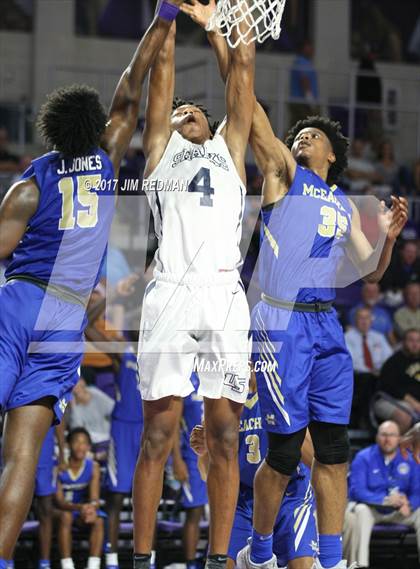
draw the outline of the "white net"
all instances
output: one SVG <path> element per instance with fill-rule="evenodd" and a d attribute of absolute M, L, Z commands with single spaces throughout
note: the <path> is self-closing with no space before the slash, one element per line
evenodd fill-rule
<path fill-rule="evenodd" d="M 281 30 L 281 23 L 286 2 L 286 0 L 219 0 L 217 7 L 207 27 L 208 30 L 216 30 L 227 39 L 230 46 L 234 48 L 241 42 L 249 44 L 255 41 L 262 43 L 270 37 L 277 40 L 280 36 Z"/>

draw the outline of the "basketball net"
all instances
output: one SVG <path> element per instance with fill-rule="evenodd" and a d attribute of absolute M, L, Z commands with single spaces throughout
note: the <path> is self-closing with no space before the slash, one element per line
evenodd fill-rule
<path fill-rule="evenodd" d="M 281 23 L 286 2 L 286 0 L 219 0 L 216 10 L 212 16 L 207 26 L 207 31 L 216 31 L 225 37 L 229 45 L 233 48 L 237 47 L 241 41 L 247 45 L 255 41 L 262 43 L 271 36 L 275 41 L 280 37 L 281 29 Z"/>

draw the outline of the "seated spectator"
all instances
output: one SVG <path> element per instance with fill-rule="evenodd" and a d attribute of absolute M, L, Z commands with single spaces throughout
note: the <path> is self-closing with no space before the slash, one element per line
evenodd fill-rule
<path fill-rule="evenodd" d="M 381 371 L 378 387 L 388 398 L 382 397 L 376 401 L 374 411 L 381 420 L 392 419 L 398 424 L 402 433 L 406 432 L 416 420 L 420 420 L 420 330 L 413 329 L 406 332 L 404 336 L 402 348 L 387 360 Z"/>
<path fill-rule="evenodd" d="M 420 284 L 414 282 L 406 285 L 404 292 L 404 296 L 405 304 L 394 313 L 394 322 L 395 330 L 399 338 L 402 338 L 407 330 L 416 328 L 420 330 Z"/>
<path fill-rule="evenodd" d="M 104 515 L 99 509 L 100 487 L 100 469 L 98 464 L 91 459 L 87 457 L 91 447 L 91 439 L 88 431 L 82 428 L 76 428 L 69 433 L 67 442 L 70 448 L 70 454 L 68 468 L 59 473 L 57 486 L 56 501 L 61 511 L 59 525 L 58 537 L 61 560 L 61 569 L 75 569 L 72 557 L 72 530 L 74 525 L 82 529 L 88 529 L 90 534 L 89 540 L 90 544 L 89 556 L 87 569 L 100 569 L 104 535 Z"/>
<path fill-rule="evenodd" d="M 372 529 L 375 523 L 401 524 L 415 529 L 420 559 L 420 466 L 416 464 L 412 458 L 404 459 L 398 447 L 400 438 L 399 426 L 392 421 L 386 421 L 379 427 L 375 444 L 357 453 L 351 466 L 349 478 L 349 489 L 350 501 L 346 512 L 344 530 L 345 556 L 350 563 L 357 562 L 359 567 L 369 567 L 369 546 Z"/>
<path fill-rule="evenodd" d="M 362 301 L 350 310 L 348 317 L 348 321 L 351 326 L 355 327 L 356 314 L 357 310 L 364 307 L 370 309 L 372 316 L 372 324 L 371 329 L 384 335 L 391 343 L 394 341 L 393 336 L 393 324 L 391 316 L 388 309 L 381 305 L 381 297 L 380 288 L 377 283 L 369 283 L 364 283 L 361 291 Z"/>
<path fill-rule="evenodd" d="M 87 386 L 85 380 L 81 377 L 75 387 L 73 392 L 74 398 L 70 405 L 68 420 L 70 429 L 74 429 L 78 427 L 86 429 L 90 434 L 93 444 L 97 444 L 105 441 L 109 441 L 110 437 L 110 420 L 115 401 L 100 390 L 93 386 Z"/>
<path fill-rule="evenodd" d="M 364 141 L 357 138 L 353 140 L 348 160 L 348 167 L 346 172 L 346 176 L 349 181 L 349 189 L 351 194 L 360 194 L 365 192 L 371 185 L 379 180 L 374 164 L 367 156 L 366 146 Z"/>
<path fill-rule="evenodd" d="M 0 174 L 13 174 L 18 171 L 19 161 L 19 157 L 9 151 L 9 139 L 7 130 L 3 127 L 0 127 Z"/>
<path fill-rule="evenodd" d="M 369 427 L 369 403 L 375 391 L 377 376 L 381 367 L 388 357 L 392 354 L 392 350 L 384 335 L 371 329 L 372 325 L 372 311 L 368 308 L 360 308 L 356 311 L 355 318 L 355 327 L 350 328 L 345 334 L 345 340 L 353 361 L 354 371 L 354 392 L 352 410 L 352 425 L 364 428 Z"/>
<path fill-rule="evenodd" d="M 415 241 L 405 241 L 394 258 L 381 283 L 383 291 L 389 288 L 402 289 L 410 282 L 420 282 L 420 259 L 417 245 Z"/>

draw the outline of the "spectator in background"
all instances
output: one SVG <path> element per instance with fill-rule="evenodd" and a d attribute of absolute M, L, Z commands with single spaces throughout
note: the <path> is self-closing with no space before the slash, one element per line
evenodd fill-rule
<path fill-rule="evenodd" d="M 351 326 L 355 327 L 356 321 L 356 313 L 359 308 L 366 308 L 370 309 L 372 316 L 372 324 L 371 329 L 384 335 L 390 343 L 394 343 L 393 330 L 393 324 L 391 316 L 387 308 L 381 305 L 381 294 L 379 285 L 376 283 L 371 283 L 365 282 L 362 287 L 361 293 L 362 301 L 350 310 L 348 317 L 348 321 Z"/>
<path fill-rule="evenodd" d="M 88 431 L 82 428 L 71 430 L 68 436 L 68 442 L 70 449 L 70 455 L 68 467 L 59 474 L 57 487 L 56 500 L 58 506 L 61 511 L 59 526 L 58 537 L 61 560 L 61 569 L 75 569 L 72 557 L 72 535 L 73 525 L 83 528 L 89 528 L 90 532 L 89 556 L 87 569 L 100 569 L 104 535 L 104 514 L 99 510 L 100 490 L 100 469 L 98 464 L 88 457 L 91 446 L 91 439 Z"/>
<path fill-rule="evenodd" d="M 375 170 L 374 162 L 367 158 L 367 150 L 365 142 L 361 138 L 357 138 L 352 141 L 351 149 L 348 160 L 348 167 L 345 175 L 349 181 L 350 194 L 362 194 L 373 184 L 378 181 L 378 176 Z"/>
<path fill-rule="evenodd" d="M 350 502 L 346 512 L 344 530 L 344 541 L 346 545 L 345 556 L 350 563 L 357 562 L 359 567 L 369 567 L 369 547 L 372 528 L 377 523 L 401 524 L 415 529 L 420 560 L 420 466 L 416 464 L 412 458 L 404 459 L 399 451 L 400 432 L 397 424 L 392 421 L 386 421 L 379 427 L 375 444 L 357 453 L 352 463 L 349 478 L 349 488 Z"/>
<path fill-rule="evenodd" d="M 415 241 L 405 241 L 394 256 L 389 267 L 384 276 L 381 282 L 381 288 L 385 291 L 390 289 L 397 290 L 401 290 L 410 282 L 420 282 L 420 258 L 418 255 L 418 248 Z"/>
<path fill-rule="evenodd" d="M 420 284 L 414 282 L 406 285 L 404 292 L 405 305 L 398 309 L 394 315 L 394 320 L 395 330 L 399 338 L 403 337 L 405 332 L 410 329 L 416 329 L 420 330 Z"/>
<path fill-rule="evenodd" d="M 401 351 L 398 351 L 386 361 L 381 371 L 378 387 L 380 391 L 378 399 L 375 403 L 374 412 L 381 420 L 392 419 L 399 425 L 400 431 L 404 434 L 416 420 L 420 420 L 420 329 L 413 329 L 405 332 Z"/>
<path fill-rule="evenodd" d="M 367 428 L 369 424 L 369 408 L 370 401 L 375 391 L 376 383 L 376 379 L 380 369 L 388 357 L 392 354 L 392 350 L 384 335 L 371 329 L 372 325 L 372 313 L 370 308 L 360 308 L 356 311 L 355 318 L 355 327 L 350 328 L 345 334 L 345 339 L 347 347 L 352 357 L 354 369 L 354 392 L 352 408 L 352 424 L 361 428 Z"/>
<path fill-rule="evenodd" d="M 93 386 L 87 386 L 85 380 L 81 377 L 75 387 L 73 392 L 74 398 L 70 405 L 70 409 L 68 419 L 69 428 L 84 427 L 90 434 L 93 444 L 109 441 L 110 437 L 110 421 L 115 402 L 108 396 L 100 390 Z"/>
<path fill-rule="evenodd" d="M 7 129 L 4 127 L 0 127 L 0 174 L 14 174 L 18 172 L 19 161 L 19 157 L 9 151 L 9 138 Z"/>
<path fill-rule="evenodd" d="M 319 114 L 319 108 L 318 104 L 319 94 L 318 79 L 317 72 L 313 64 L 314 48 L 312 42 L 307 39 L 302 43 L 298 54 L 293 63 L 290 74 L 290 80 L 291 84 L 290 89 L 290 96 L 292 100 L 290 107 L 290 123 L 294 124 L 299 120 L 306 118 L 308 115 Z"/>

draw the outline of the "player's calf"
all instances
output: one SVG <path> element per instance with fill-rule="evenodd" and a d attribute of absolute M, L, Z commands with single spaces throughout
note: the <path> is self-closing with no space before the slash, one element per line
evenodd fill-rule
<path fill-rule="evenodd" d="M 347 426 L 320 422 L 314 422 L 309 425 L 315 451 L 315 460 L 313 470 L 312 483 L 316 494 L 319 531 L 319 546 L 320 554 L 319 558 L 321 566 L 325 568 L 339 567 L 343 557 L 342 535 L 345 509 L 347 501 L 347 465 L 350 448 L 347 430 Z"/>

